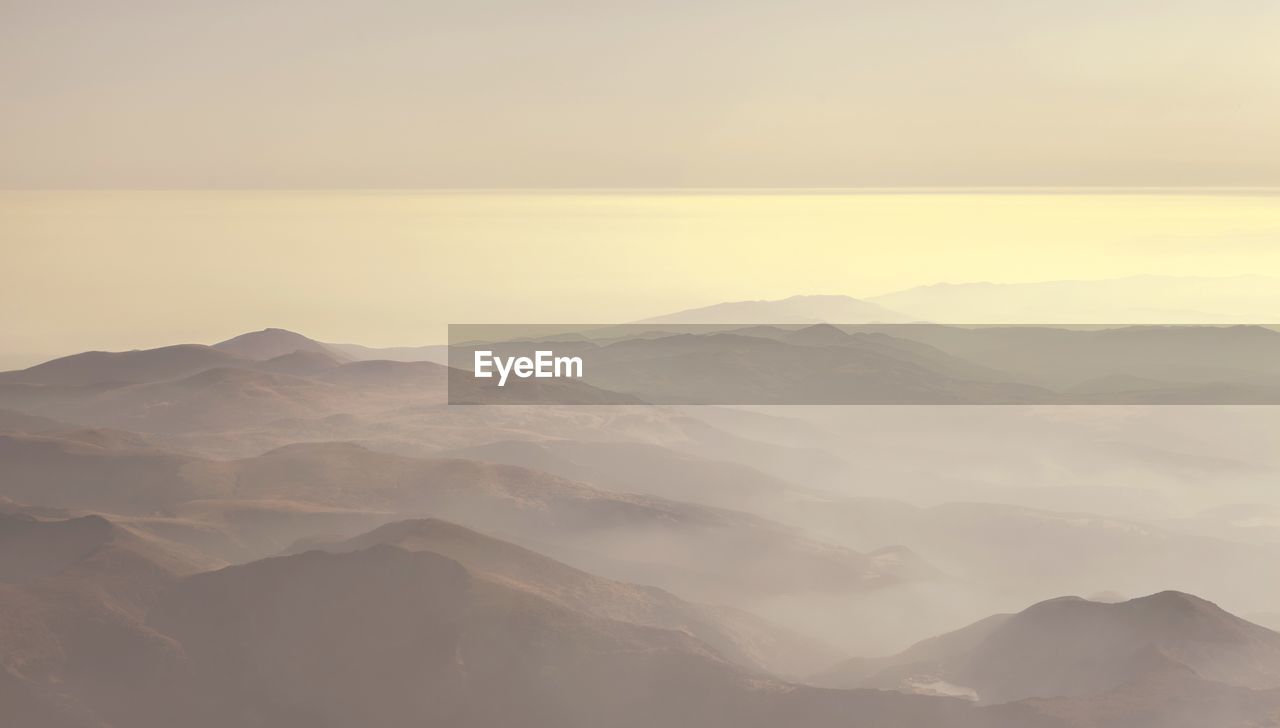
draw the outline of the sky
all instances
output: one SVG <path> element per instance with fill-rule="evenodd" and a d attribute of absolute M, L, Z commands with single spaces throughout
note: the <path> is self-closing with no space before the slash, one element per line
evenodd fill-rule
<path fill-rule="evenodd" d="M 627 321 L 721 301 L 833 292 L 861 296 L 942 281 L 1092 279 L 1136 275 L 1280 275 L 1280 49 L 1280 3 L 1270 0 L 881 0 L 648 0 L 468 0 L 122 0 L 0 1 L 0 367 L 92 348 L 117 349 L 219 339 L 264 326 L 282 326 L 324 339 L 390 346 L 441 341 L 446 322 Z"/>
<path fill-rule="evenodd" d="M 1141 275 L 1196 276 L 1280 275 L 1280 194 L 750 193 L 447 193 L 380 191 L 0 192 L 0 235 L 7 263 L 0 270 L 0 355 L 31 363 L 46 355 L 191 342 L 212 343 L 249 330 L 282 326 L 325 341 L 386 345 L 439 343 L 448 323 L 620 323 L 728 300 L 781 298 L 797 294 L 842 294 L 863 297 L 939 282 L 1099 279 Z"/>
<path fill-rule="evenodd" d="M 0 0 L 0 188 L 559 188 L 945 186 L 1280 186 L 1280 4 L 1272 0 L 967 0 L 647 0 L 468 0 L 220 0 Z"/>

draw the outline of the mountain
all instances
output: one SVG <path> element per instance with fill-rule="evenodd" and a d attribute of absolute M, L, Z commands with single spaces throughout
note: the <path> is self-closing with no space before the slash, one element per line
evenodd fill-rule
<path fill-rule="evenodd" d="M 926 726 L 1051 726 L 1026 708 L 977 709 L 952 701 L 869 691 L 833 692 L 795 686 L 740 672 L 699 640 L 683 633 L 590 617 L 468 569 L 446 556 L 380 545 L 344 554 L 313 552 L 271 559 L 188 578 L 173 589 L 148 617 L 147 625 L 182 646 L 183 662 L 160 685 L 140 686 L 130 726 L 168 725 L 219 726 L 253 723 L 276 726 L 391 726 L 410 725 L 573 727 L 614 726 L 838 726 L 855 716 L 871 725 Z"/>
<path fill-rule="evenodd" d="M 252 360 L 261 361 L 273 359 L 300 351 L 323 354 L 340 361 L 346 361 L 350 358 L 345 354 L 324 344 L 294 332 L 277 328 L 268 328 L 262 330 L 243 334 L 213 345 L 213 348 Z"/>
<path fill-rule="evenodd" d="M 276 443 L 314 438 L 305 435 L 290 437 L 284 429 L 296 426 L 308 427 L 332 416 L 377 415 L 376 433 L 386 433 L 386 415 L 396 416 L 412 407 L 436 407 L 448 401 L 450 369 L 430 362 L 340 361 L 327 353 L 299 350 L 264 361 L 245 360 L 205 346 L 194 348 L 211 355 L 200 362 L 184 362 L 184 367 L 156 367 L 149 357 L 163 354 L 162 350 L 129 353 L 131 361 L 116 368 L 121 381 L 102 381 L 91 363 L 74 382 L 25 371 L 0 375 L 0 407 L 34 416 L 70 421 L 97 427 L 112 427 L 169 436 L 264 428 L 275 429 Z M 576 381 L 524 380 L 499 392 L 502 403 L 585 398 L 594 403 L 638 403 L 634 397 L 599 391 Z M 467 401 L 467 392 L 474 389 L 474 378 L 468 377 L 453 385 L 454 401 Z M 41 378 L 66 383 L 40 383 Z"/>
<path fill-rule="evenodd" d="M 872 297 L 867 301 L 899 311 L 912 318 L 943 323 L 969 324 L 1273 324 L 1280 321 L 1280 280 L 1256 275 L 1215 278 L 1207 277 L 1141 276 L 1103 280 L 1075 280 L 1004 284 L 984 282 L 970 283 L 939 283 Z"/>
<path fill-rule="evenodd" d="M 344 362 L 337 358 L 333 354 L 321 351 L 311 351 L 300 349 L 290 353 L 281 355 L 258 363 L 255 368 L 269 372 L 303 377 L 316 375 L 341 366 Z"/>
<path fill-rule="evenodd" d="M 171 553 L 159 541 L 137 535 L 96 515 L 52 522 L 20 515 L 0 515 L 0 695 L 4 701 L 5 723 L 36 728 L 104 726 L 85 705 L 88 701 L 105 712 L 136 697 L 129 689 L 134 680 L 157 681 L 179 660 L 176 644 L 142 625 L 145 615 L 163 592 L 175 585 L 182 576 L 208 567 Z"/>
<path fill-rule="evenodd" d="M 915 332 L 943 328 L 925 324 L 874 326 L 840 326 L 823 323 L 800 328 L 761 326 L 735 330 L 735 334 L 758 336 L 802 347 L 838 347 L 847 349 L 872 351 L 958 379 L 992 383 L 1013 381 L 1007 372 L 975 363 L 913 336 Z"/>
<path fill-rule="evenodd" d="M 150 448 L 138 448 L 117 441 L 99 442 L 86 441 L 75 433 L 56 435 L 0 435 L 0 495 L 32 505 L 120 512 L 151 512 L 164 504 L 209 497 L 217 493 L 183 477 L 183 469 L 197 459 L 174 452 Z"/>
<path fill-rule="evenodd" d="M 166 508 L 163 512 L 112 516 L 114 521 L 139 532 L 151 534 L 183 545 L 222 564 L 243 563 L 280 553 L 301 540 L 320 538 L 332 539 L 367 531 L 396 518 L 395 513 L 357 508 L 345 508 L 281 499 L 258 499 L 214 498 L 189 501 Z"/>
<path fill-rule="evenodd" d="M 878 334 L 848 335 L 836 327 L 818 324 L 795 331 L 777 329 L 765 336 L 759 327 L 727 331 L 641 335 L 604 342 L 557 342 L 556 354 L 580 356 L 584 362 L 582 384 L 658 404 L 788 404 L 1025 403 L 1049 401 L 1054 393 L 1024 384 L 917 343 Z M 512 349 L 528 356 L 519 341 L 483 345 L 501 354 Z M 472 382 L 489 381 L 484 390 L 497 397 L 503 392 L 492 380 L 467 379 Z M 576 400 L 551 399 L 550 403 L 581 403 Z"/>
<path fill-rule="evenodd" d="M 889 335 L 928 345 L 966 362 L 1004 373 L 1006 378 L 1084 395 L 1114 392 L 1158 393 L 1190 385 L 1280 386 L 1280 332 L 1264 326 L 1125 326 L 1101 329 L 1074 329 L 1048 326 L 1026 327 L 966 327 L 919 325 L 880 328 Z"/>
<path fill-rule="evenodd" d="M 487 564 L 517 568 L 518 582 L 507 582 L 499 571 L 474 570 L 433 551 L 411 552 L 383 544 L 336 555 L 316 551 L 199 573 L 165 555 L 162 549 L 97 516 L 50 522 L 0 515 L 0 690 L 7 722 L 27 728 L 81 728 L 250 725 L 386 727 L 412 725 L 589 727 L 598 726 L 845 726 L 850 717 L 914 728 L 943 724 L 968 728 L 1055 725 L 1026 708 L 977 709 L 952 701 L 871 691 L 827 691 L 792 685 L 736 667 L 688 632 L 644 626 L 585 613 L 561 604 L 571 593 L 543 597 L 531 586 L 585 578 L 537 557 L 465 532 L 434 527 L 394 535 L 427 534 L 434 546 L 449 546 Z M 551 571 L 520 575 L 516 563 Z"/>
<path fill-rule="evenodd" d="M 373 514 L 440 517 L 493 534 L 590 571 L 624 581 L 653 584 L 709 602 L 734 603 L 770 595 L 804 592 L 860 593 L 919 578 L 920 570 L 807 538 L 800 530 L 745 513 L 652 497 L 608 492 L 534 470 L 458 459 L 418 459 L 376 452 L 348 443 L 296 444 L 250 458 L 220 462 L 162 450 L 130 448 L 116 450 L 50 437 L 0 435 L 0 495 L 31 505 L 92 509 L 138 517 L 179 513 L 193 501 L 256 501 L 299 504 Z M 184 531 L 171 524 L 176 538 Z"/>
<path fill-rule="evenodd" d="M 371 532 L 343 541 L 327 543 L 313 541 L 296 544 L 290 551 L 301 551 L 312 547 L 335 553 L 345 553 L 384 544 L 412 551 L 429 551 L 453 558 L 475 574 L 536 595 L 565 608 L 593 617 L 685 632 L 705 642 L 731 662 L 750 671 L 799 676 L 811 672 L 829 651 L 740 611 L 687 602 L 663 590 L 606 579 L 581 571 L 529 550 L 436 518 L 389 523 Z"/>
<path fill-rule="evenodd" d="M 381 543 L 336 553 L 310 552 L 200 573 L 155 545 L 98 516 L 47 522 L 20 516 L 0 516 L 0 691 L 7 719 L 27 728 L 191 725 L 386 726 L 417 724 L 555 726 L 769 726 L 783 724 L 821 728 L 847 725 L 849 715 L 911 728 L 934 726 L 1054 726 L 1026 708 L 977 709 L 952 701 L 869 691 L 827 691 L 791 685 L 736 666 L 688 631 L 646 626 L 590 612 L 620 608 L 632 617 L 651 606 L 677 620 L 716 617 L 659 592 L 596 579 L 520 549 L 440 522 L 397 524 L 369 535 L 372 542 L 403 541 L 413 552 Z M 425 547 L 456 553 L 476 563 L 470 567 Z"/>
<path fill-rule="evenodd" d="M 214 367 L 235 366 L 247 362 L 244 357 L 212 347 L 194 344 L 183 344 L 152 349 L 121 352 L 88 352 L 60 358 L 22 370 L 0 373 L 0 383 L 73 387 L 107 384 L 115 385 L 159 381 L 189 376 Z"/>
<path fill-rule="evenodd" d="M 1280 689 L 1280 634 L 1233 616 L 1212 603 L 1188 594 L 1169 591 L 1118 603 L 1103 603 L 1071 596 L 1042 602 L 1015 614 L 990 617 L 965 628 L 919 643 L 894 657 L 849 661 L 816 678 L 819 684 L 841 687 L 856 686 L 932 693 L 967 694 L 986 705 L 1037 697 L 1098 695 L 1165 669 L 1171 663 L 1187 668 L 1204 680 L 1251 689 Z"/>
<path fill-rule="evenodd" d="M 823 322 L 830 323 L 886 323 L 907 322 L 913 319 L 876 303 L 840 295 L 797 295 L 785 299 L 726 302 L 645 319 L 636 323 L 645 324 L 806 324 Z"/>
<path fill-rule="evenodd" d="M 336 351 L 355 361 L 372 360 L 404 362 L 428 362 L 444 365 L 448 363 L 448 346 L 442 344 L 411 347 L 371 347 L 355 344 L 326 343 L 325 346 L 331 350 Z"/>
<path fill-rule="evenodd" d="M 347 444 L 289 446 L 252 459 L 212 467 L 218 479 L 258 498 L 274 498 L 442 517 L 510 540 L 590 571 L 626 581 L 654 584 L 707 601 L 732 603 L 764 589 L 781 593 L 797 590 L 863 591 L 898 581 L 901 577 L 866 555 L 810 541 L 795 529 L 747 514 L 651 497 L 608 492 L 529 469 L 464 460 L 424 460 L 377 453 Z"/>
<path fill-rule="evenodd" d="M 1280 402 L 1280 331 L 1263 326 L 1135 326 L 1076 328 L 1045 326 L 958 327 L 929 324 L 811 325 L 796 327 L 755 325 L 667 333 L 643 327 L 612 338 L 555 341 L 555 355 L 580 357 L 585 372 L 579 384 L 657 404 L 1245 404 Z M 532 355 L 534 342 L 516 339 L 473 345 L 505 356 Z M 504 391 L 494 380 L 476 380 L 464 371 L 454 370 L 462 382 L 493 398 L 478 400 L 499 403 Z M 543 403 L 588 404 L 592 401 L 551 397 Z"/>
<path fill-rule="evenodd" d="M 182 378 L 117 387 L 66 400 L 58 399 L 45 403 L 40 411 L 90 425 L 114 427 L 149 433 L 171 434 L 193 431 L 223 431 L 252 426 L 261 426 L 280 419 L 324 416 L 343 409 L 359 393 L 349 393 L 311 378 L 259 371 L 255 368 L 213 367 Z"/>
<path fill-rule="evenodd" d="M 114 427 L 171 436 L 194 431 L 212 432 L 271 426 L 275 422 L 319 419 L 333 415 L 350 415 L 401 407 L 411 403 L 439 403 L 445 401 L 445 368 L 429 363 L 404 364 L 392 362 L 339 362 L 328 354 L 300 350 L 261 362 L 239 359 L 229 365 L 203 366 L 193 373 L 144 381 L 138 373 L 139 383 L 86 387 L 9 385 L 0 382 L 0 403 L 24 412 L 101 427 Z"/>
<path fill-rule="evenodd" d="M 119 352 L 92 351 L 59 358 L 21 370 L 0 372 L 0 383 L 73 387 L 151 383 L 188 377 L 213 368 L 255 368 L 292 373 L 300 367 L 315 371 L 319 362 L 343 363 L 351 360 L 346 355 L 302 335 L 280 329 L 267 329 L 241 335 L 215 345 L 183 344 L 150 349 Z"/>
<path fill-rule="evenodd" d="M 21 514 L 0 512 L 0 583 L 22 584 L 96 568 L 106 571 L 121 571 L 132 567 L 129 562 L 146 563 L 168 574 L 189 574 L 205 569 L 212 563 L 175 544 L 127 529 L 96 515 L 60 520 L 40 519 Z"/>

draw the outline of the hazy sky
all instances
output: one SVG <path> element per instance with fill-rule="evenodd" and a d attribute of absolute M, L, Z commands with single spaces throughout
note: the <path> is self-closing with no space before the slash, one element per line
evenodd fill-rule
<path fill-rule="evenodd" d="M 210 0 L 0 1 L 0 189 L 323 188 L 333 192 L 8 192 L 0 195 L 0 357 L 215 340 L 249 329 L 283 325 L 323 339 L 395 345 L 439 340 L 443 323 L 472 321 L 623 321 L 725 300 L 821 293 L 864 295 L 939 281 L 1018 281 L 1158 274 L 1280 273 L 1280 198 L 1272 195 L 966 195 L 444 194 L 350 191 L 365 188 L 746 188 L 1022 186 L 1280 187 L 1280 3 L 1275 0 L 868 1 L 653 1 Z"/>
<path fill-rule="evenodd" d="M 317 191 L 309 192 L 0 192 L 0 332 L 0 354 L 61 354 L 93 348 L 120 349 L 190 341 L 211 342 L 270 325 L 290 328 L 323 340 L 385 345 L 440 342 L 446 323 L 622 322 L 727 300 L 778 298 L 800 293 L 871 295 L 938 281 L 1026 281 L 1105 278 L 1144 274 L 1212 276 L 1280 275 L 1280 197 L 1274 195 L 822 194 L 449 194 Z"/>
<path fill-rule="evenodd" d="M 1280 185 L 1280 3 L 1273 0 L 856 0 L 440 1 L 426 0 L 0 0 L 0 187 L 664 187 L 719 187 L 961 185 Z"/>

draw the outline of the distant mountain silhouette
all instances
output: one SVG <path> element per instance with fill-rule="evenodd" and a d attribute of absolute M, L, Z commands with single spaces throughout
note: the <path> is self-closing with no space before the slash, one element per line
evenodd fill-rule
<path fill-rule="evenodd" d="M 325 346 L 332 350 L 339 352 L 356 361 L 371 360 L 403 362 L 429 362 L 439 364 L 448 364 L 448 346 L 443 344 L 399 347 L 372 347 L 356 344 L 326 343 Z"/>
<path fill-rule="evenodd" d="M 327 355 L 341 361 L 350 360 L 347 355 L 327 345 L 291 331 L 277 328 L 268 328 L 260 331 L 245 333 L 214 345 L 214 348 L 246 358 L 261 361 L 273 359 L 299 351 L 319 353 Z"/>
<path fill-rule="evenodd" d="M 198 344 L 183 344 L 152 349 L 121 352 L 88 352 L 60 358 L 22 370 L 0 373 L 0 383 L 12 383 L 79 387 L 100 384 L 127 384 L 159 381 L 187 376 L 215 367 L 245 364 L 247 359 L 237 354 Z"/>
<path fill-rule="evenodd" d="M 978 327 L 879 324 L 849 325 L 815 324 L 789 327 L 760 325 L 679 333 L 655 331 L 609 339 L 570 338 L 556 341 L 556 354 L 582 357 L 586 375 L 580 379 L 517 379 L 500 388 L 496 379 L 477 379 L 465 371 L 428 362 L 349 361 L 318 344 L 259 360 L 196 344 L 128 352 L 91 352 L 48 362 L 26 370 L 0 373 L 0 408 L 89 426 L 172 433 L 265 427 L 281 421 L 317 420 L 334 415 L 359 415 L 395 406 L 455 404 L 1260 404 L 1280 401 L 1280 332 L 1263 326 L 1131 326 L 1088 331 L 1057 327 Z M 238 339 L 237 350 L 262 353 L 283 337 L 282 349 L 298 343 L 296 334 L 267 329 L 262 338 Z M 530 355 L 531 341 L 487 343 L 501 354 Z"/>
<path fill-rule="evenodd" d="M 181 344 L 150 349 L 115 352 L 92 351 L 59 358 L 21 370 L 0 372 L 0 383 L 73 387 L 150 383 L 182 378 L 215 368 L 257 368 L 285 373 L 313 373 L 319 370 L 321 362 L 344 363 L 351 360 L 348 356 L 302 335 L 280 329 L 266 329 L 236 337 L 212 346 L 197 344 Z"/>
<path fill-rule="evenodd" d="M 645 319 L 636 323 L 671 324 L 800 324 L 824 322 L 853 324 L 860 323 L 893 323 L 906 322 L 913 319 L 878 304 L 841 295 L 797 295 L 785 299 L 726 302 Z"/>
<path fill-rule="evenodd" d="M 1211 277 L 1143 276 L 1098 280 L 1070 280 L 1027 283 L 938 283 L 871 297 L 868 301 L 922 320 L 959 324 L 1276 324 L 1280 318 L 1280 280 L 1256 275 L 1215 278 Z"/>

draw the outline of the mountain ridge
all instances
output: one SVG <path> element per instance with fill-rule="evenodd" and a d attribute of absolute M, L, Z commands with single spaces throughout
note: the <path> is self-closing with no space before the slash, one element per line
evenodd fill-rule
<path fill-rule="evenodd" d="M 723 302 L 643 319 L 634 323 L 643 324 L 741 324 L 884 323 L 907 322 L 908 317 L 875 303 L 843 295 L 811 295 L 799 294 L 782 299 Z"/>

